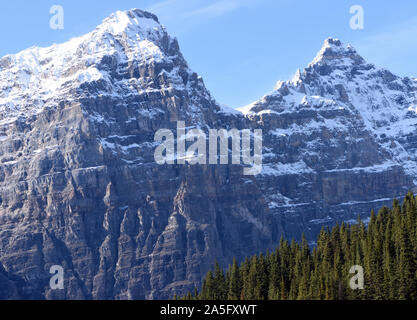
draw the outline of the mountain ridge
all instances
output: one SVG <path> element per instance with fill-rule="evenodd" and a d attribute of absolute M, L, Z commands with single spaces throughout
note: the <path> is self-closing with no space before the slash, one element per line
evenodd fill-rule
<path fill-rule="evenodd" d="M 111 37 L 105 33 L 94 42 L 71 47 L 70 53 L 57 58 L 63 68 L 62 73 L 70 78 L 58 83 L 56 91 L 43 93 L 46 101 L 38 105 L 27 98 L 27 92 L 45 84 L 40 76 L 33 86 L 18 86 L 22 70 L 10 68 L 10 57 L 1 60 L 0 79 L 4 79 L 0 101 L 0 262 L 8 273 L 26 278 L 24 292 L 33 292 L 47 299 L 142 299 L 171 298 L 174 293 L 186 290 L 199 283 L 215 256 L 225 265 L 232 256 L 243 258 L 247 253 L 273 246 L 276 231 L 254 180 L 243 175 L 243 166 L 225 166 L 156 165 L 154 157 L 154 133 L 161 128 L 176 130 L 178 120 L 201 128 L 228 127 L 245 120 L 229 113 L 214 101 L 200 77 L 190 70 L 179 49 L 178 43 L 162 31 L 161 37 L 140 47 L 141 40 L 131 43 L 122 35 L 113 41 L 119 50 L 108 50 Z M 65 290 L 55 291 L 49 287 L 49 267 L 60 264 L 65 270 Z M 48 65 L 55 57 L 45 57 L 45 62 L 39 66 L 55 81 L 63 78 L 53 74 L 55 64 Z M 87 67 L 107 76 L 84 80 L 74 76 L 84 72 Z M 112 19 L 122 20 L 122 27 L 130 24 L 124 17 L 136 16 L 137 12 L 115 14 Z M 145 54 L 155 45 L 163 54 L 161 59 Z M 10 117 L 10 99 L 16 103 L 15 113 Z M 138 49 L 138 55 L 132 54 L 130 48 Z M 103 45 L 105 50 L 94 50 Z"/>
<path fill-rule="evenodd" d="M 235 256 L 239 261 L 251 254 L 274 248 L 282 235 L 288 238 L 300 238 L 303 231 L 311 242 L 321 228 L 342 221 L 354 221 L 359 213 L 366 219 L 371 209 L 376 208 L 414 187 L 416 161 L 411 155 L 417 147 L 417 139 L 412 128 L 401 129 L 406 123 L 416 127 L 416 116 L 407 104 L 415 102 L 414 82 L 374 68 L 357 57 L 353 48 L 340 49 L 342 45 L 339 40 L 328 38 L 316 59 L 292 80 L 280 83 L 277 89 L 253 104 L 245 116 L 217 103 L 205 86 L 202 78 L 190 69 L 180 50 L 176 39 L 171 38 L 155 16 L 139 10 L 114 13 L 91 33 L 61 45 L 29 51 L 0 59 L 0 265 L 4 266 L 3 279 L 8 274 L 25 279 L 23 291 L 48 299 L 145 299 L 168 298 L 197 287 L 216 258 L 225 267 Z M 201 129 L 263 129 L 263 171 L 256 177 L 245 177 L 241 165 L 193 165 L 158 166 L 154 158 L 154 133 L 162 127 L 176 132 L 177 120 Z M 65 269 L 65 290 L 58 292 L 49 288 L 49 267 L 58 264 Z M 334 57 L 353 60 L 351 64 L 335 65 Z M 341 51 L 348 53 L 346 58 L 340 56 Z"/>
<path fill-rule="evenodd" d="M 320 227 L 331 221 L 355 221 L 355 214 L 365 214 L 364 204 L 368 203 L 367 210 L 371 211 L 375 203 L 386 204 L 395 197 L 416 186 L 415 131 L 417 124 L 417 115 L 412 106 L 416 104 L 417 89 L 415 79 L 397 77 L 384 68 L 378 68 L 364 60 L 352 46 L 344 46 L 339 39 L 327 38 L 315 59 L 302 71 L 298 71 L 292 80 L 278 82 L 274 90 L 252 104 L 240 109 L 248 119 L 263 127 L 265 146 L 263 175 L 266 181 L 261 181 L 263 191 L 272 211 L 286 220 L 292 211 L 294 216 L 290 219 L 295 226 L 312 212 L 311 218 L 299 232 L 306 230 L 320 231 L 313 225 L 319 222 Z M 395 189 L 387 192 L 379 189 L 382 180 L 399 182 Z M 341 212 L 335 215 L 329 217 L 330 212 Z"/>

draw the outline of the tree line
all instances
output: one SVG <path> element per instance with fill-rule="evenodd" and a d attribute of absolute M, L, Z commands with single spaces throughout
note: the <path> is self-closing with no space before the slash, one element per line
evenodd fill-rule
<path fill-rule="evenodd" d="M 233 263 L 224 271 L 216 261 L 213 269 L 208 272 L 199 291 L 190 292 L 180 299 L 217 300 L 349 300 L 366 299 L 413 300 L 417 298 L 417 200 L 410 191 L 406 196 L 402 204 L 397 200 L 393 201 L 392 208 L 384 207 L 380 209 L 377 215 L 372 211 L 367 225 L 359 217 L 356 224 L 351 225 L 344 223 L 338 224 L 332 228 L 323 228 L 318 236 L 315 247 L 311 248 L 303 235 L 301 243 L 281 239 L 280 244 L 274 252 L 261 253 L 247 258 L 239 265 L 235 258 Z M 363 289 L 352 287 L 351 282 L 361 274 L 350 274 L 352 266 L 363 268 Z"/>

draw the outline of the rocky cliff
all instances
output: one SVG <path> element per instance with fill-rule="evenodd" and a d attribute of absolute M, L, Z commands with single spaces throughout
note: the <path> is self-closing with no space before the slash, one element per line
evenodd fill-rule
<path fill-rule="evenodd" d="M 173 297 L 174 292 L 192 288 L 202 277 L 216 258 L 222 263 L 229 262 L 232 256 L 242 258 L 247 254 L 273 245 L 274 233 L 267 205 L 254 181 L 244 176 L 240 166 L 158 166 L 154 159 L 154 133 L 161 128 L 175 128 L 179 119 L 194 127 L 223 127 L 220 118 L 228 119 L 205 88 L 202 79 L 189 69 L 181 54 L 176 40 L 171 38 L 153 15 L 139 10 L 118 12 L 107 19 L 90 34 L 46 49 L 33 48 L 0 60 L 0 140 L 0 260 L 9 272 L 24 276 L 29 286 L 51 299 L 145 299 Z M 63 265 L 65 272 L 65 290 L 49 290 L 49 268 L 53 265 Z"/>
<path fill-rule="evenodd" d="M 409 107 L 415 103 L 416 80 L 402 79 L 366 63 L 351 47 L 346 48 L 337 40 L 329 39 L 313 63 L 291 81 L 279 83 L 274 91 L 239 113 L 220 107 L 205 87 L 202 79 L 188 67 L 176 40 L 171 38 L 155 16 L 140 10 L 115 13 L 89 34 L 49 48 L 33 48 L 0 59 L 0 264 L 0 280 L 1 298 L 92 299 L 142 299 L 169 298 L 197 286 L 216 259 L 223 264 L 275 246 L 280 236 L 299 237 L 303 230 L 312 238 L 320 226 L 354 218 L 359 213 L 368 214 L 371 207 L 376 207 L 414 186 L 415 163 L 413 130 L 417 121 L 416 110 Z M 264 167 L 262 173 L 254 177 L 244 175 L 241 165 L 156 165 L 154 158 L 154 133 L 163 127 L 175 131 L 179 119 L 190 128 L 262 128 L 264 133 Z M 50 290 L 51 265 L 61 265 L 65 272 L 64 290 Z"/>
<path fill-rule="evenodd" d="M 302 71 L 298 70 L 293 79 L 285 82 L 279 81 L 272 92 L 250 105 L 240 109 L 254 125 L 264 129 L 264 170 L 257 180 L 275 219 L 285 224 L 287 236 L 296 236 L 304 232 L 312 240 L 322 227 L 343 221 L 354 222 L 359 214 L 366 220 L 371 209 L 377 209 L 385 204 L 389 205 L 395 197 L 401 197 L 416 185 L 417 168 L 416 164 L 417 80 L 413 78 L 401 78 L 386 70 L 367 63 L 353 47 L 343 45 L 340 40 L 328 38 L 316 58 Z"/>

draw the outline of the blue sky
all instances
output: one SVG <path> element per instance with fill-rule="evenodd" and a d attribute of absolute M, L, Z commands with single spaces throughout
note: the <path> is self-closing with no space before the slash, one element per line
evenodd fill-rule
<path fill-rule="evenodd" d="M 35 1 L 21 0 L 5 1 L 0 3 L 0 56 L 18 52 L 30 46 L 46 46 L 62 42 L 90 31 L 113 11 L 134 8 L 146 9 L 157 14 L 170 33 L 178 38 L 183 53 L 191 68 L 204 78 L 206 85 L 218 101 L 234 107 L 243 106 L 259 98 L 272 89 L 277 81 L 290 79 L 297 69 L 305 67 L 314 57 L 326 37 L 336 37 L 347 43 L 354 45 L 368 61 L 387 68 L 399 75 L 417 76 L 417 0 L 390 1 L 372 0 L 173 0 L 148 1 L 128 0 L 111 1 L 107 0 L 41 0 Z M 62 5 L 65 11 L 65 27 L 62 31 L 49 29 L 50 7 L 55 4 Z M 365 14 L 365 29 L 353 31 L 349 26 L 351 5 L 362 4 Z"/>

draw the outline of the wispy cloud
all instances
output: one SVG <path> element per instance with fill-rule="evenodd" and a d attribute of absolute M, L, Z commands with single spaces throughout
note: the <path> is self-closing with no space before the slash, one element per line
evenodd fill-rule
<path fill-rule="evenodd" d="M 208 5 L 196 9 L 185 13 L 183 17 L 201 17 L 207 19 L 217 17 L 231 12 L 241 8 L 248 7 L 256 4 L 260 2 L 259 0 L 220 0 Z"/>
<path fill-rule="evenodd" d="M 165 1 L 158 2 L 146 8 L 145 9 L 145 10 L 156 14 L 163 10 L 173 6 L 177 4 L 179 0 L 163 0 Z"/>
<path fill-rule="evenodd" d="M 162 23 L 172 27 L 176 30 L 175 35 L 177 35 L 188 32 L 202 23 L 219 17 L 243 8 L 249 8 L 253 6 L 261 4 L 264 0 L 162 0 L 147 7 L 145 10 L 149 11 L 158 15 L 159 19 Z"/>
<path fill-rule="evenodd" d="M 389 31 L 385 31 L 369 36 L 363 38 L 356 42 L 355 45 L 362 54 L 377 57 L 382 62 L 392 61 L 393 58 L 397 58 L 412 51 L 414 52 L 417 47 L 417 17 L 410 19 L 403 23 L 397 25 L 391 26 Z"/>

